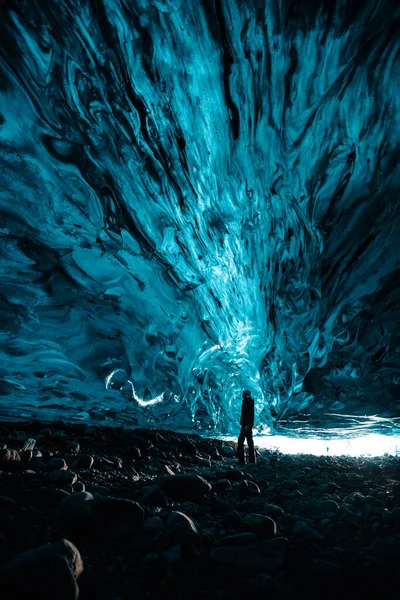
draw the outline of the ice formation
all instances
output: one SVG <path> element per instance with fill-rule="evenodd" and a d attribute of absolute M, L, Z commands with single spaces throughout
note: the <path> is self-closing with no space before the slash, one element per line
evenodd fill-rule
<path fill-rule="evenodd" d="M 261 429 L 286 419 L 313 415 L 325 426 L 333 413 L 395 418 L 400 409 L 399 302 L 399 227 L 400 13 L 397 0 L 262 0 L 98 0 L 25 1 L 2 2 L 0 25 L 0 348 L 1 415 L 113 421 L 228 433 L 235 431 L 243 385 L 253 390 Z"/>

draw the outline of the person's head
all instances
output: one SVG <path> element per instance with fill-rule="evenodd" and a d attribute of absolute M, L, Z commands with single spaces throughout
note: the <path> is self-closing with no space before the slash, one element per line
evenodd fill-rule
<path fill-rule="evenodd" d="M 250 390 L 247 390 L 247 389 L 243 391 L 243 401 L 247 400 L 251 398 L 251 394 Z"/>

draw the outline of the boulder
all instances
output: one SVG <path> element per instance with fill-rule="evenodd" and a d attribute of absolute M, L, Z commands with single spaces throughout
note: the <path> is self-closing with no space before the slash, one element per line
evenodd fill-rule
<path fill-rule="evenodd" d="M 19 555 L 4 567 L 0 575 L 0 586 L 4 600 L 19 600 L 24 597 L 33 600 L 77 600 L 79 596 L 79 590 L 77 580 L 83 570 L 83 563 L 78 549 L 65 538 L 57 542 L 44 545 Z"/>

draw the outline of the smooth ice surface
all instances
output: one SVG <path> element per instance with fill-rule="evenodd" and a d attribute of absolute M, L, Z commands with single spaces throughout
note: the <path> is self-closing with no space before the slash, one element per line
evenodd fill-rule
<path fill-rule="evenodd" d="M 346 428 L 366 421 L 372 431 L 395 426 L 400 407 L 399 258 L 400 11 L 397 0 L 265 0 L 207 0 L 203 2 L 173 0 L 23 1 L 2 2 L 0 25 L 0 416 L 51 418 L 162 426 L 228 434 L 236 431 L 243 385 L 253 390 L 261 433 L 283 420 L 300 435 L 338 422 L 333 414 L 346 415 Z"/>

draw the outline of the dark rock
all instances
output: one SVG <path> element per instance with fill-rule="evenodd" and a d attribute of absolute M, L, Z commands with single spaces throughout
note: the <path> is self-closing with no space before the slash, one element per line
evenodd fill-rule
<path fill-rule="evenodd" d="M 234 458 L 236 456 L 236 452 L 234 448 L 231 446 L 229 445 L 225 445 L 221 447 L 220 452 L 222 456 L 230 458 Z"/>
<path fill-rule="evenodd" d="M 242 470 L 235 469 L 229 469 L 225 470 L 218 470 L 215 475 L 217 480 L 223 479 L 227 479 L 231 481 L 240 481 L 244 479 L 246 477 Z"/>
<path fill-rule="evenodd" d="M 212 549 L 209 554 L 210 558 L 219 563 L 243 570 L 254 571 L 256 572 L 265 570 L 265 561 L 263 557 L 255 551 L 249 549 L 249 546 L 241 546 L 234 545 L 230 546 L 222 546 Z"/>
<path fill-rule="evenodd" d="M 275 572 L 279 570 L 283 567 L 285 561 L 288 541 L 284 538 L 275 538 L 273 539 L 245 546 L 223 546 L 212 549 L 210 553 L 210 558 L 220 563 L 241 569 L 258 572 Z"/>
<path fill-rule="evenodd" d="M 160 532 L 164 532 L 165 530 L 165 525 L 163 521 L 160 517 L 156 516 L 154 516 L 147 519 L 146 520 L 143 525 L 143 531 L 146 533 L 150 535 L 154 535 Z"/>
<path fill-rule="evenodd" d="M 141 451 L 138 447 L 134 446 L 133 446 L 127 450 L 126 454 L 127 458 L 130 458 L 134 460 L 138 460 L 141 459 L 142 455 Z"/>
<path fill-rule="evenodd" d="M 346 511 L 341 518 L 342 522 L 352 526 L 357 527 L 361 524 L 362 520 L 362 516 L 360 514 L 349 511 Z"/>
<path fill-rule="evenodd" d="M 78 481 L 74 484 L 73 489 L 74 487 L 74 492 L 77 493 L 84 492 L 85 490 L 85 485 L 83 482 L 79 481 Z"/>
<path fill-rule="evenodd" d="M 211 484 L 200 476 L 196 475 L 176 475 L 163 478 L 160 482 L 160 488 L 167 496 L 177 501 L 188 501 L 197 502 L 203 500 L 207 494 L 211 491 Z"/>
<path fill-rule="evenodd" d="M 62 500 L 53 514 L 52 521 L 57 530 L 61 533 L 67 534 L 71 532 L 75 532 L 80 529 L 86 531 L 93 515 L 95 504 L 93 495 L 87 492 L 82 492 L 69 495 Z"/>
<path fill-rule="evenodd" d="M 167 497 L 161 489 L 157 486 L 146 486 L 140 491 L 142 491 L 144 502 L 150 506 L 164 506 L 168 504 L 168 500 Z"/>
<path fill-rule="evenodd" d="M 87 454 L 81 454 L 78 459 L 77 466 L 78 468 L 85 469 L 91 469 L 94 463 L 94 458 L 91 456 Z"/>
<path fill-rule="evenodd" d="M 215 497 L 211 499 L 210 504 L 210 508 L 214 514 L 221 514 L 226 513 L 229 509 L 229 504 L 230 503 L 225 500 L 218 497 Z"/>
<path fill-rule="evenodd" d="M 58 457 L 51 459 L 48 464 L 47 467 L 49 471 L 58 470 L 67 470 L 68 468 L 66 461 L 61 458 Z"/>
<path fill-rule="evenodd" d="M 184 455 L 188 455 L 193 456 L 197 455 L 197 448 L 195 444 L 191 441 L 186 439 L 182 439 L 179 443 L 179 446 Z"/>
<path fill-rule="evenodd" d="M 62 486 L 67 485 L 72 486 L 76 483 L 77 479 L 77 475 L 73 472 L 68 470 L 54 470 L 49 474 L 49 478 L 51 482 L 58 486 Z"/>
<path fill-rule="evenodd" d="M 0 452 L 0 469 L 5 470 L 11 471 L 16 470 L 21 468 L 21 459 L 20 455 L 16 450 L 6 449 L 2 449 Z"/>
<path fill-rule="evenodd" d="M 368 551 L 371 555 L 380 559 L 385 560 L 398 559 L 400 552 L 400 548 L 399 544 L 397 540 L 394 536 L 387 536 L 385 537 L 377 538 L 370 547 Z"/>
<path fill-rule="evenodd" d="M 21 452 L 33 452 L 35 448 L 36 442 L 37 441 L 33 438 L 30 438 L 25 441 L 21 450 Z"/>
<path fill-rule="evenodd" d="M 108 487 L 100 485 L 91 485 L 89 489 L 89 491 L 93 494 L 101 496 L 106 496 L 110 495 L 111 491 Z"/>
<path fill-rule="evenodd" d="M 312 568 L 313 572 L 316 576 L 324 579 L 324 581 L 327 579 L 336 578 L 341 575 L 341 570 L 340 566 L 333 562 L 321 559 L 316 559 L 313 561 Z"/>
<path fill-rule="evenodd" d="M 106 534 L 112 537 L 121 537 L 129 536 L 138 530 L 144 519 L 144 510 L 137 502 L 127 499 L 116 498 L 109 496 L 97 498 L 92 515 L 92 524 L 97 533 Z"/>
<path fill-rule="evenodd" d="M 18 556 L 4 567 L 0 575 L 0 583 L 2 592 L 7 600 L 19 600 L 24 597 L 30 600 L 77 600 L 79 596 L 79 590 L 77 580 L 83 569 L 83 563 L 78 549 L 70 542 L 64 539 L 57 542 L 44 545 L 24 553 Z"/>
<path fill-rule="evenodd" d="M 70 454 L 79 454 L 80 452 L 80 446 L 79 442 L 75 441 L 72 441 L 68 446 L 66 450 L 67 453 Z"/>
<path fill-rule="evenodd" d="M 246 529 L 257 534 L 261 538 L 268 538 L 272 537 L 276 535 L 276 525 L 275 521 L 271 518 L 267 516 L 255 513 L 249 513 L 244 517 L 243 524 Z"/>
<path fill-rule="evenodd" d="M 216 482 L 212 484 L 212 490 L 215 492 L 219 492 L 228 490 L 232 487 L 231 483 L 229 479 L 221 479 Z"/>
<path fill-rule="evenodd" d="M 275 537 L 270 539 L 258 542 L 249 547 L 255 550 L 266 559 L 266 570 L 269 572 L 274 572 L 278 571 L 284 567 L 288 549 L 288 540 L 284 537 Z"/>
<path fill-rule="evenodd" d="M 25 464 L 30 462 L 32 460 L 33 456 L 33 452 L 30 450 L 24 450 L 20 452 L 21 460 Z"/>
<path fill-rule="evenodd" d="M 161 556 L 164 562 L 170 567 L 176 566 L 181 564 L 182 558 L 182 551 L 181 546 L 182 545 L 178 544 L 163 552 Z"/>
<path fill-rule="evenodd" d="M 339 504 L 333 500 L 326 499 L 320 501 L 319 504 L 320 509 L 325 512 L 330 513 L 337 513 L 341 511 Z"/>
<path fill-rule="evenodd" d="M 13 498 L 6 496 L 0 496 L 0 507 L 9 508 L 11 508 L 15 506 L 16 504 L 15 500 Z"/>
<path fill-rule="evenodd" d="M 304 521 L 298 521 L 295 525 L 293 531 L 294 535 L 310 540 L 319 541 L 323 540 L 323 536 Z"/>
<path fill-rule="evenodd" d="M 143 552 L 149 552 L 153 550 L 155 546 L 155 542 L 152 535 L 147 534 L 138 534 L 133 537 L 132 547 Z"/>
<path fill-rule="evenodd" d="M 239 493 L 239 497 L 244 498 L 257 496 L 261 494 L 260 487 L 259 489 L 258 485 L 251 481 L 245 480 L 246 481 L 242 481 L 239 485 L 238 491 Z"/>
<path fill-rule="evenodd" d="M 268 516 L 274 518 L 275 518 L 279 517 L 284 514 L 284 510 L 279 506 L 272 504 L 267 504 L 269 503 L 265 504 L 264 503 L 263 509 L 264 513 Z"/>
<path fill-rule="evenodd" d="M 169 516 L 167 521 L 166 532 L 169 539 L 174 543 L 185 544 L 194 542 L 198 538 L 199 534 L 197 528 L 191 519 L 186 515 L 178 511 L 174 511 Z"/>
<path fill-rule="evenodd" d="M 221 519 L 221 523 L 223 527 L 228 528 L 230 527 L 235 528 L 239 527 L 242 521 L 242 518 L 239 512 L 238 512 L 234 510 L 232 511 L 228 511 L 223 514 Z"/>

